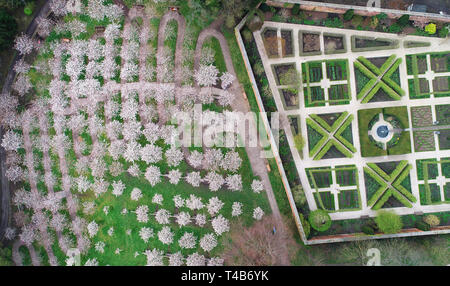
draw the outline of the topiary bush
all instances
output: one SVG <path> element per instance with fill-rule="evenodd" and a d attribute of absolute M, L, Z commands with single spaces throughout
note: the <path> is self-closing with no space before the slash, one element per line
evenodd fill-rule
<path fill-rule="evenodd" d="M 380 231 L 384 233 L 389 234 L 397 233 L 402 229 L 403 225 L 402 221 L 400 216 L 393 212 L 391 212 L 382 210 L 377 212 L 377 217 L 376 215 L 375 221 Z"/>
<path fill-rule="evenodd" d="M 431 23 L 427 25 L 426 24 L 425 30 L 428 34 L 432 35 L 435 34 L 437 29 L 436 28 L 436 24 L 432 23 Z"/>
<path fill-rule="evenodd" d="M 28 2 L 24 8 L 24 14 L 28 16 L 31 16 L 33 13 L 34 6 L 34 2 L 29 2 L 29 4 Z"/>
<path fill-rule="evenodd" d="M 354 16 L 351 21 L 352 25 L 355 27 L 360 26 L 364 19 L 363 18 L 361 15 L 354 15 Z"/>
<path fill-rule="evenodd" d="M 311 226 L 314 229 L 321 232 L 325 231 L 329 229 L 331 225 L 331 218 L 328 213 L 324 210 L 318 209 L 319 210 L 312 211 L 309 215 L 308 219 Z"/>
<path fill-rule="evenodd" d="M 423 219 L 423 221 L 429 225 L 431 227 L 435 227 L 439 225 L 440 223 L 440 219 L 435 215 L 426 215 Z"/>

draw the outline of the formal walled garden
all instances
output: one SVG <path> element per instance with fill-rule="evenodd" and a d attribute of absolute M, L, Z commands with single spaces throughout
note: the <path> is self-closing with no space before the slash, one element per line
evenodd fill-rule
<path fill-rule="evenodd" d="M 345 25 L 322 18 L 320 26 L 326 21 L 328 28 L 318 28 L 315 23 L 297 19 L 297 14 L 287 17 L 289 8 L 276 10 L 287 12 L 282 16 L 273 11 L 266 11 L 266 19 L 260 31 L 253 31 L 251 39 L 246 39 L 246 27 L 242 29 L 251 67 L 254 73 L 260 73 L 256 55 L 262 55 L 264 70 L 274 99 L 282 120 L 287 119 L 281 133 L 279 148 L 281 163 L 286 175 L 300 221 L 306 226 L 308 234 L 314 241 L 317 236 L 357 233 L 377 236 L 381 230 L 373 220 L 381 210 L 394 211 L 400 215 L 405 227 L 424 229 L 421 221 L 429 214 L 437 215 L 444 225 L 448 225 L 446 204 L 436 204 L 436 209 L 421 204 L 419 186 L 415 174 L 416 168 L 417 137 L 421 136 L 428 141 L 421 148 L 439 150 L 438 139 L 442 138 L 444 144 L 446 125 L 439 125 L 435 106 L 442 105 L 443 101 L 410 103 L 408 80 L 414 76 L 407 74 L 407 57 L 413 47 L 426 54 L 431 46 L 438 51 L 448 49 L 447 45 L 438 48 L 438 40 L 406 36 L 401 38 L 387 34 L 342 30 Z M 270 58 L 265 55 L 263 30 L 292 31 L 299 41 L 293 57 Z M 293 96 L 286 96 L 280 81 L 281 70 L 275 70 L 280 66 L 284 69 L 296 70 L 301 88 L 296 91 L 298 98 L 294 105 L 288 103 Z M 420 64 L 421 76 L 428 84 L 428 88 L 432 91 L 435 77 L 428 83 L 429 71 L 440 73 L 439 77 L 447 76 L 443 71 L 444 60 L 440 60 L 438 66 L 428 68 L 431 62 L 426 60 Z M 343 188 L 336 180 L 350 180 L 350 174 L 337 178 L 337 173 L 355 172 L 357 188 L 353 182 Z M 295 136 L 302 134 L 305 140 L 303 148 L 299 148 Z M 336 166 L 354 166 L 356 170 L 334 171 Z M 439 78 L 435 85 L 443 89 L 443 80 Z M 297 86 L 297 81 L 292 81 L 288 88 Z M 277 45 L 280 52 L 284 43 L 279 41 Z M 257 87 L 264 91 L 268 87 L 263 87 L 257 82 Z M 327 212 L 332 223 L 328 225 L 328 218 L 323 211 Z M 422 210 L 426 215 L 422 215 L 415 210 Z M 268 98 L 263 94 L 263 104 Z M 373 17 L 380 21 L 384 17 Z"/>

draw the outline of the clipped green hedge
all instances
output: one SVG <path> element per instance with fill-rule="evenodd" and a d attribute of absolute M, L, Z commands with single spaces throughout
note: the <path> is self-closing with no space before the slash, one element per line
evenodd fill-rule
<path fill-rule="evenodd" d="M 354 116 L 351 114 L 341 126 L 337 131 L 335 134 L 335 137 L 350 150 L 353 152 L 355 152 L 357 151 L 355 147 L 347 140 L 341 136 L 341 133 L 352 123 Z"/>
<path fill-rule="evenodd" d="M 417 221 L 416 223 L 416 227 L 420 230 L 425 231 L 429 231 L 431 229 L 430 225 L 426 223 L 423 221 Z"/>
<path fill-rule="evenodd" d="M 381 73 L 380 69 L 367 59 L 365 57 L 361 56 L 360 56 L 356 59 L 359 61 L 373 73 L 375 74 L 379 74 Z M 386 60 L 385 64 L 387 62 Z"/>
<path fill-rule="evenodd" d="M 321 126 L 329 132 L 332 132 L 333 128 L 332 127 L 328 125 L 328 123 L 319 116 L 316 114 L 312 114 L 309 116 L 313 119 Z"/>
<path fill-rule="evenodd" d="M 385 83 L 379 82 L 373 87 L 373 88 L 361 102 L 362 103 L 368 103 L 383 85 Z"/>
<path fill-rule="evenodd" d="M 374 170 L 372 171 L 374 171 L 384 179 L 389 182 L 391 179 L 391 177 L 387 174 L 379 167 L 374 163 L 367 163 L 368 166 Z"/>
<path fill-rule="evenodd" d="M 392 192 L 392 194 L 398 201 L 402 203 L 405 207 L 412 208 L 412 204 L 401 194 L 398 192 L 394 192 L 396 191 Z"/>
<path fill-rule="evenodd" d="M 377 83 L 377 80 L 372 78 L 369 81 L 360 91 L 357 95 L 357 99 L 361 99 L 366 95 L 367 98 L 370 91 L 372 91 L 373 93 L 370 97 L 369 101 L 371 98 L 379 88 L 374 92 L 373 91 L 374 90 Z M 364 103 L 365 103 L 364 101 L 365 99 L 361 102 Z"/>
<path fill-rule="evenodd" d="M 316 144 L 313 148 L 313 149 L 310 150 L 309 155 L 311 157 L 320 150 L 321 146 L 325 143 L 328 138 L 327 139 L 327 135 L 316 122 L 309 118 L 307 118 L 306 121 L 308 126 L 309 126 L 323 136 Z"/>
<path fill-rule="evenodd" d="M 379 210 L 388 200 L 393 193 L 392 189 L 387 189 L 389 190 L 385 191 L 381 197 L 372 208 L 374 210 Z"/>
<path fill-rule="evenodd" d="M 392 173 L 390 175 L 390 181 L 394 181 L 394 179 L 396 179 L 402 171 L 408 164 L 408 161 L 404 160 L 402 160 L 396 167 Z"/>
<path fill-rule="evenodd" d="M 328 213 L 324 210 L 322 210 L 318 209 L 318 210 L 313 211 L 309 214 L 308 219 L 310 226 L 314 229 L 318 231 L 323 232 L 327 230 L 331 227 L 331 222 L 332 224 L 331 218 Z"/>

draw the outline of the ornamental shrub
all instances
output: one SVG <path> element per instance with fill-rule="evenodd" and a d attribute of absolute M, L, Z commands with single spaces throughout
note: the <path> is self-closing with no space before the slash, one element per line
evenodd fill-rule
<path fill-rule="evenodd" d="M 325 210 L 319 209 L 318 210 L 312 211 L 309 215 L 308 219 L 311 226 L 314 229 L 321 232 L 325 231 L 329 229 L 331 225 L 331 219 L 329 215 Z"/>
<path fill-rule="evenodd" d="M 364 19 L 363 18 L 361 15 L 354 15 L 354 16 L 351 21 L 352 25 L 355 27 L 360 26 Z"/>
<path fill-rule="evenodd" d="M 305 145 L 305 141 L 302 135 L 300 133 L 294 136 L 294 138 L 295 147 L 296 147 L 299 153 L 301 153 Z"/>
<path fill-rule="evenodd" d="M 402 221 L 400 216 L 393 212 L 392 212 L 381 210 L 382 211 L 378 211 L 375 220 L 380 231 L 384 233 L 389 234 L 397 233 L 402 229 L 403 225 Z"/>
<path fill-rule="evenodd" d="M 447 37 L 449 32 L 449 28 L 446 26 L 442 27 L 439 31 L 439 37 L 444 38 L 446 38 Z"/>
<path fill-rule="evenodd" d="M 306 238 L 308 238 L 310 234 L 310 229 L 311 227 L 309 222 L 304 218 L 303 214 L 299 213 L 301 214 L 299 214 L 301 223 L 305 234 Z"/>
<path fill-rule="evenodd" d="M 440 219 L 435 215 L 426 215 L 423 219 L 423 221 L 429 225 L 431 227 L 435 227 L 439 225 L 440 223 Z"/>
<path fill-rule="evenodd" d="M 377 14 L 376 17 L 380 20 L 386 19 L 387 18 L 387 14 L 383 13 L 379 13 L 381 14 Z"/>
<path fill-rule="evenodd" d="M 365 234 L 370 235 L 374 235 L 375 233 L 374 227 L 373 229 L 370 225 L 366 224 L 367 225 L 363 225 L 361 229 L 361 231 Z"/>
<path fill-rule="evenodd" d="M 30 2 L 26 4 L 24 8 L 24 14 L 28 16 L 32 15 L 33 13 L 34 6 L 34 2 Z"/>
<path fill-rule="evenodd" d="M 397 33 L 401 32 L 403 28 L 399 25 L 396 23 L 395 23 L 388 27 L 389 32 L 393 33 Z"/>
<path fill-rule="evenodd" d="M 436 33 L 436 24 L 432 23 L 431 23 L 427 25 L 426 24 L 425 30 L 428 34 L 432 35 Z"/>
<path fill-rule="evenodd" d="M 426 223 L 423 221 L 419 221 L 416 223 L 416 227 L 420 230 L 425 231 L 429 231 L 430 229 L 430 225 Z"/>
<path fill-rule="evenodd" d="M 300 4 L 294 4 L 293 8 L 292 9 L 292 15 L 298 15 L 300 11 Z"/>
<path fill-rule="evenodd" d="M 354 14 L 354 9 L 350 9 L 348 10 L 344 13 L 343 18 L 345 21 L 349 21 L 353 18 Z"/>
<path fill-rule="evenodd" d="M 291 188 L 291 189 L 294 201 L 298 209 L 299 208 L 303 208 L 306 204 L 307 202 L 305 194 L 301 184 L 299 184 Z"/>
<path fill-rule="evenodd" d="M 410 20 L 409 21 L 410 17 L 409 15 L 402 15 L 397 21 L 396 23 L 402 28 L 408 25 Z"/>

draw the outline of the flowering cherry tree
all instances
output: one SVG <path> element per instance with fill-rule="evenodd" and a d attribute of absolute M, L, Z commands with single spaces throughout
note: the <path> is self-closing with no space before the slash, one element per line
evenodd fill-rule
<path fill-rule="evenodd" d="M 241 191 L 242 189 L 242 179 L 240 174 L 237 174 L 233 175 L 229 175 L 226 179 L 226 183 L 229 189 L 233 191 Z"/>
<path fill-rule="evenodd" d="M 253 218 L 257 220 L 261 220 L 264 214 L 264 212 L 260 207 L 256 207 L 253 211 Z"/>
<path fill-rule="evenodd" d="M 133 188 L 132 192 L 131 193 L 131 200 L 136 201 L 137 201 L 143 197 L 142 192 L 141 190 L 137 188 Z"/>
<path fill-rule="evenodd" d="M 186 258 L 186 265 L 189 266 L 205 266 L 206 262 L 206 258 L 204 256 L 197 253 L 194 253 L 190 255 Z"/>
<path fill-rule="evenodd" d="M 160 224 L 168 224 L 170 223 L 169 218 L 170 220 L 170 214 L 168 210 L 164 209 L 160 209 L 155 213 L 155 217 L 156 221 Z"/>
<path fill-rule="evenodd" d="M 214 66 L 212 65 L 200 65 L 199 69 L 194 73 L 194 78 L 196 81 L 198 85 L 203 86 L 209 87 L 215 85 L 218 79 L 219 70 Z"/>
<path fill-rule="evenodd" d="M 15 43 L 14 47 L 21 55 L 25 55 L 30 54 L 35 46 L 35 44 L 33 40 L 26 34 L 23 33 L 15 39 Z"/>
<path fill-rule="evenodd" d="M 167 255 L 169 256 L 169 266 L 179 266 L 183 265 L 184 262 L 184 258 L 180 251 L 175 253 Z"/>
<path fill-rule="evenodd" d="M 181 248 L 186 249 L 191 249 L 196 247 L 196 237 L 192 234 L 194 233 L 186 232 L 185 232 L 182 237 L 178 240 L 178 244 L 179 244 Z"/>
<path fill-rule="evenodd" d="M 216 216 L 211 222 L 213 228 L 216 234 L 220 236 L 223 233 L 229 231 L 230 227 L 229 225 L 229 221 L 221 215 Z"/>
<path fill-rule="evenodd" d="M 147 265 L 150 266 L 163 266 L 163 253 L 161 250 L 153 249 L 151 250 L 146 250 L 144 253 L 144 254 L 147 258 Z"/>
<path fill-rule="evenodd" d="M 198 172 L 194 171 L 187 174 L 186 178 L 185 178 L 188 183 L 195 187 L 199 187 L 201 182 L 201 179 L 200 172 Z"/>
<path fill-rule="evenodd" d="M 188 162 L 192 167 L 197 168 L 201 167 L 203 159 L 203 154 L 196 150 L 195 150 L 191 152 L 189 157 L 188 158 Z"/>
<path fill-rule="evenodd" d="M 221 167 L 225 170 L 233 172 L 235 172 L 240 168 L 242 161 L 242 160 L 239 155 L 238 152 L 234 151 L 230 151 L 228 152 L 227 152 L 223 159 L 223 160 L 221 163 Z"/>
<path fill-rule="evenodd" d="M 95 221 L 91 221 L 93 222 L 90 222 L 87 226 L 88 233 L 91 238 L 93 237 L 97 234 L 98 230 L 98 225 Z"/>
<path fill-rule="evenodd" d="M 206 175 L 204 179 L 209 185 L 209 189 L 212 191 L 216 191 L 220 189 L 225 182 L 225 179 L 219 174 L 213 171 L 211 171 Z"/>
<path fill-rule="evenodd" d="M 191 194 L 189 198 L 185 200 L 186 207 L 187 207 L 192 210 L 199 210 L 203 208 L 204 206 L 204 205 L 201 200 L 202 199 L 198 197 L 192 194 Z"/>
<path fill-rule="evenodd" d="M 227 89 L 231 84 L 234 81 L 235 77 L 231 74 L 232 73 L 226 72 L 222 74 L 220 78 L 221 82 L 221 85 L 222 89 Z"/>
<path fill-rule="evenodd" d="M 224 203 L 217 197 L 214 197 L 210 198 L 207 205 L 206 205 L 208 212 L 211 216 L 213 216 L 219 212 L 220 210 L 224 205 Z"/>
<path fill-rule="evenodd" d="M 152 229 L 148 227 L 142 227 L 139 232 L 139 236 L 146 244 L 150 238 L 154 237 L 154 233 L 153 229 Z"/>
<path fill-rule="evenodd" d="M 168 149 L 165 153 L 166 158 L 168 166 L 170 167 L 174 167 L 178 166 L 183 159 L 184 158 L 183 155 L 182 151 L 178 148 L 175 148 L 173 145 L 172 147 Z"/>
<path fill-rule="evenodd" d="M 163 201 L 163 196 L 160 194 L 156 193 L 153 197 L 152 199 L 152 203 L 159 204 L 157 205 L 162 205 Z"/>
<path fill-rule="evenodd" d="M 135 212 L 136 213 L 137 221 L 143 223 L 149 222 L 148 221 L 148 213 L 149 209 L 147 205 L 140 205 L 142 206 L 138 206 Z"/>
<path fill-rule="evenodd" d="M 238 216 L 242 214 L 242 207 L 243 207 L 242 203 L 238 202 L 233 202 L 232 207 L 232 215 L 233 217 Z"/>
<path fill-rule="evenodd" d="M 254 192 L 259 194 L 260 192 L 264 190 L 264 186 L 262 182 L 262 181 L 255 179 L 254 179 L 251 185 L 251 187 L 253 191 Z"/>
<path fill-rule="evenodd" d="M 176 221 L 179 226 L 184 226 L 188 225 L 191 221 L 191 216 L 186 212 L 180 212 L 180 213 L 176 215 Z"/>
<path fill-rule="evenodd" d="M 169 226 L 164 226 L 158 233 L 158 239 L 164 244 L 169 245 L 173 243 L 174 233 L 171 231 Z"/>
<path fill-rule="evenodd" d="M 156 163 L 162 160 L 162 148 L 158 146 L 152 144 L 148 144 L 141 149 L 141 159 L 147 163 L 148 164 L 152 163 Z"/>
<path fill-rule="evenodd" d="M 209 252 L 217 246 L 217 240 L 214 234 L 212 233 L 211 233 L 204 235 L 200 240 L 200 246 L 205 252 Z"/>
<path fill-rule="evenodd" d="M 169 178 L 169 182 L 172 184 L 177 185 L 182 176 L 182 172 L 177 169 L 174 169 L 170 170 L 167 176 Z"/>
<path fill-rule="evenodd" d="M 185 200 L 179 195 L 175 195 L 173 198 L 174 203 L 176 208 L 180 208 L 184 206 L 185 202 Z"/>
<path fill-rule="evenodd" d="M 198 226 L 203 227 L 206 223 L 206 215 L 202 214 L 197 214 L 195 217 L 195 222 Z"/>
<path fill-rule="evenodd" d="M 117 197 L 122 195 L 123 191 L 125 190 L 125 186 L 120 179 L 119 181 L 115 181 L 112 183 L 113 191 L 112 189 L 112 194 Z"/>
<path fill-rule="evenodd" d="M 145 177 L 149 182 L 152 185 L 150 186 L 154 186 L 161 181 L 161 173 L 159 167 L 151 165 L 151 166 L 148 167 L 145 173 Z"/>
<path fill-rule="evenodd" d="M 9 130 L 4 134 L 1 146 L 7 151 L 16 151 L 23 146 L 22 145 L 23 140 L 21 135 L 13 131 Z"/>

